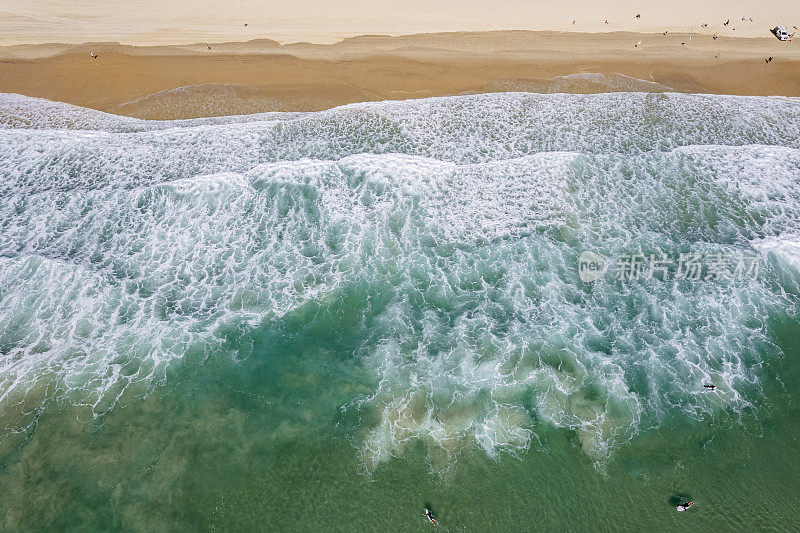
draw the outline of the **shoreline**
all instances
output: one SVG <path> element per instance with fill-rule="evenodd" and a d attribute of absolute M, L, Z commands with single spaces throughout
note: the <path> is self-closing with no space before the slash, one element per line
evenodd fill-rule
<path fill-rule="evenodd" d="M 316 111 L 349 103 L 506 91 L 591 93 L 627 90 L 654 92 L 670 91 L 718 94 L 800 96 L 800 48 L 797 43 L 765 38 L 714 38 L 705 34 L 641 34 L 626 32 L 594 33 L 496 31 L 419 34 L 395 37 L 370 35 L 347 39 L 330 45 L 299 43 L 284 45 L 270 39 L 205 45 L 133 46 L 110 43 L 23 45 L 0 47 L 0 91 L 64 102 L 121 115 L 153 119 L 190 118 L 271 111 Z M 775 57 L 768 65 L 764 58 Z M 99 55 L 95 61 L 88 52 Z"/>

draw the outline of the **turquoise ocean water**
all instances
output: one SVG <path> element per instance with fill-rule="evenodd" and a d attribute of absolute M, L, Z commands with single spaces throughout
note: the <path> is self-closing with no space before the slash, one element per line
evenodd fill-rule
<path fill-rule="evenodd" d="M 800 99 L 633 93 L 587 95 L 506 93 L 352 105 L 316 113 L 283 113 L 163 122 L 135 120 L 16 95 L 0 94 L 0 529 L 360 531 L 429 530 L 421 510 L 431 508 L 445 531 L 715 530 L 798 530 L 800 521 Z M 577 262 L 586 249 L 609 258 L 610 269 L 596 282 L 581 281 Z M 675 260 L 664 274 L 647 275 L 649 257 Z M 679 275 L 688 256 L 703 260 L 697 278 Z M 643 271 L 625 274 L 617 258 L 640 257 Z M 674 505 L 691 498 L 696 506 L 677 514 Z M 759 269 L 736 270 L 745 256 Z"/>

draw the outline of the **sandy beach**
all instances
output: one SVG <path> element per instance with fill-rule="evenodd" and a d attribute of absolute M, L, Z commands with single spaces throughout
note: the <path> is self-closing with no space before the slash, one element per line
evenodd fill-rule
<path fill-rule="evenodd" d="M 19 45 L 0 48 L 0 90 L 70 103 L 113 113 L 151 119 L 185 118 L 276 110 L 318 110 L 352 102 L 464 94 L 472 92 L 522 91 L 543 92 L 672 91 L 727 94 L 800 96 L 800 49 L 795 42 L 781 42 L 773 38 L 735 38 L 696 33 L 640 34 L 625 32 L 599 33 L 501 31 L 353 37 L 328 45 L 306 43 L 284 44 L 271 40 L 166 46 L 135 46 L 112 43 Z M 763 60 L 770 56 L 775 59 L 768 64 Z M 90 52 L 100 56 L 93 61 Z"/>
<path fill-rule="evenodd" d="M 70 0 L 5 0 L 0 7 L 0 45 L 44 43 L 75 43 L 102 41 L 139 45 L 165 45 L 201 42 L 242 42 L 254 39 L 267 38 L 286 43 L 302 41 L 329 44 L 354 36 L 368 34 L 396 35 L 461 31 L 522 30 L 584 32 L 590 33 L 624 31 L 643 33 L 679 32 L 714 33 L 730 37 L 764 37 L 769 28 L 779 23 L 789 27 L 800 24 L 800 4 L 792 0 L 730 0 L 723 3 L 674 0 L 670 2 L 609 0 L 602 1 L 566 0 L 556 3 L 546 0 L 506 0 L 495 2 L 405 0 L 401 2 L 384 0 L 296 0 L 292 2 L 269 0 L 239 0 L 232 2 L 205 0 L 138 1 L 106 0 L 101 3 Z"/>

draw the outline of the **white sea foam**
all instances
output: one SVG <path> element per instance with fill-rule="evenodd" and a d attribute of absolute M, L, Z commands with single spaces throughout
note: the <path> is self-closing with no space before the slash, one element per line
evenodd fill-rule
<path fill-rule="evenodd" d="M 786 233 L 759 239 L 753 242 L 753 246 L 773 261 L 781 283 L 781 289 L 800 297 L 800 234 L 796 231 L 792 233 Z"/>
<path fill-rule="evenodd" d="M 120 116 L 74 105 L 11 93 L 0 93 L 0 126 L 4 128 L 41 130 L 46 129 L 95 130 L 114 132 L 129 132 L 146 131 L 186 126 L 196 126 L 206 124 L 227 124 L 275 119 L 287 119 L 301 114 L 293 112 L 268 112 L 255 114 L 167 121 L 143 120 L 126 116 Z"/>
<path fill-rule="evenodd" d="M 794 99 L 664 94 L 543 95 L 509 93 L 344 106 L 325 112 L 163 122 L 138 121 L 12 95 L 0 95 L 0 391 L 0 409 L 25 415 L 3 417 L 6 431 L 20 429 L 51 402 L 74 402 L 104 413 L 131 384 L 148 391 L 191 352 L 222 353 L 225 328 L 255 329 L 309 304 L 324 306 L 343 288 L 365 286 L 383 296 L 356 357 L 375 382 L 375 389 L 342 407 L 370 412 L 361 445 L 365 463 L 372 469 L 419 439 L 427 442 L 435 468 L 449 468 L 462 450 L 478 447 L 490 455 L 517 453 L 535 444 L 542 424 L 570 429 L 589 456 L 601 461 L 621 442 L 670 415 L 697 420 L 723 410 L 742 411 L 759 395 L 759 368 L 766 358 L 780 356 L 764 325 L 774 311 L 796 307 L 795 295 L 766 271 L 760 279 L 733 283 L 659 281 L 580 283 L 576 258 L 585 247 L 608 253 L 691 250 L 709 253 L 759 248 L 795 265 L 793 235 L 800 234 L 800 102 Z M 704 380 L 719 385 L 712 394 L 697 389 Z"/>
<path fill-rule="evenodd" d="M 773 253 L 777 256 L 796 269 L 800 273 L 800 235 L 781 235 L 776 237 L 765 239 L 753 244 L 756 248 L 768 253 Z"/>

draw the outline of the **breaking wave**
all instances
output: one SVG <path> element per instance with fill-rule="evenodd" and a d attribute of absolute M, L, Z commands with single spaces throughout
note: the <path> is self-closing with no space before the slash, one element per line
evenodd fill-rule
<path fill-rule="evenodd" d="M 364 304 L 355 359 L 372 392 L 354 395 L 340 410 L 362 414 L 353 430 L 366 467 L 374 468 L 422 440 L 435 467 L 446 470 L 463 451 L 478 447 L 491 456 L 529 449 L 543 425 L 569 429 L 589 456 L 601 462 L 619 444 L 670 416 L 698 420 L 721 411 L 743 412 L 760 396 L 760 367 L 781 354 L 765 325 L 772 317 L 798 313 L 797 238 L 800 233 L 800 103 L 797 99 L 637 93 L 589 95 L 506 93 L 352 105 L 315 113 L 281 113 L 161 122 L 132 119 L 15 95 L 0 95 L 0 407 L 5 432 L 21 431 L 52 404 L 85 405 L 96 416 L 108 411 L 131 386 L 144 395 L 169 379 L 174 365 L 188 364 L 187 354 L 226 356 L 226 331 L 250 332 L 306 306 L 326 307 L 346 288 L 372 295 Z M 763 252 L 766 259 L 759 278 L 727 281 L 606 280 L 590 285 L 578 279 L 577 256 L 588 248 L 607 255 Z M 704 381 L 718 385 L 712 394 L 697 388 Z"/>

